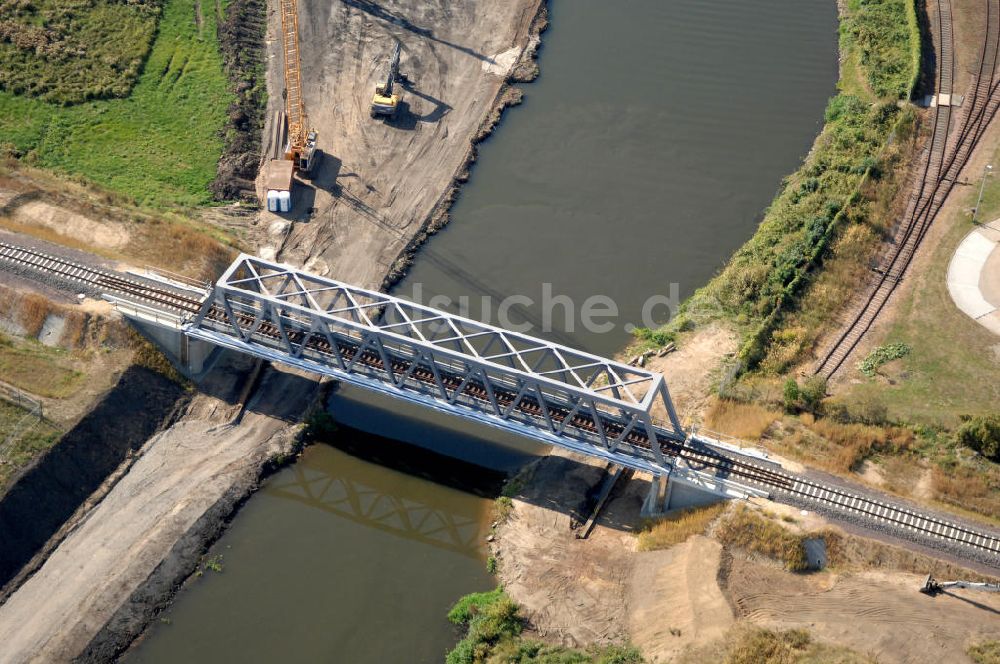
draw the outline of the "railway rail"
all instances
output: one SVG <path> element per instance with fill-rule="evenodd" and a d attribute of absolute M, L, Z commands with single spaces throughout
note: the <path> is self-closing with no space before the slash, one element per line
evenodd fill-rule
<path fill-rule="evenodd" d="M 1000 51 L 1000 0 L 987 0 L 987 30 L 984 36 L 978 66 L 958 130 L 952 138 L 948 137 L 954 108 L 949 104 L 936 104 L 932 135 L 924 159 L 921 178 L 915 194 L 911 196 L 906 212 L 896 234 L 894 245 L 878 270 L 880 276 L 866 294 L 850 321 L 816 366 L 814 372 L 829 378 L 839 370 L 874 323 L 907 271 L 920 244 L 958 179 L 970 156 L 1000 106 L 1000 83 L 997 79 L 996 68 Z M 950 1 L 938 0 L 937 20 L 940 57 L 937 86 L 938 98 L 952 95 L 954 62 L 953 37 Z"/>
<path fill-rule="evenodd" d="M 763 489 L 774 499 L 800 504 L 835 513 L 853 514 L 873 523 L 892 527 L 915 536 L 918 541 L 930 540 L 959 545 L 971 550 L 996 556 L 1000 567 L 1000 537 L 886 501 L 846 491 L 838 487 L 816 483 L 776 468 L 726 454 L 695 437 L 680 438 L 668 429 L 657 427 L 657 440 L 653 443 L 643 431 L 629 431 L 624 438 L 630 444 L 647 448 L 657 443 L 665 455 L 680 460 L 692 470 L 706 471 Z M 0 243 L 0 264 L 5 263 L 125 296 L 187 316 L 198 312 L 204 301 L 193 294 L 184 294 L 108 271 L 97 269 L 31 249 Z M 394 373 L 407 375 L 425 384 L 433 384 L 435 370 L 452 388 L 481 401 L 495 399 L 504 406 L 536 418 L 546 416 L 536 399 L 520 396 L 508 388 L 460 378 L 455 374 L 408 359 L 389 356 L 390 368 Z M 561 424 L 592 433 L 602 426 L 609 434 L 620 435 L 622 425 L 603 415 L 595 419 L 591 414 L 576 412 L 571 408 L 545 408 L 548 417 Z M 352 341 L 337 339 L 337 350 L 346 362 L 363 364 L 371 369 L 386 372 L 383 356 Z M 333 349 L 326 338 L 306 338 L 306 332 L 293 330 L 311 350 L 332 355 Z M 265 320 L 252 333 L 273 341 L 282 333 L 274 323 Z M 219 325 L 227 325 L 225 311 L 214 305 L 208 317 Z"/>
<path fill-rule="evenodd" d="M 33 249 L 0 242 L 0 262 L 32 269 L 58 278 L 68 282 L 83 285 L 96 291 L 115 293 L 143 303 L 164 307 L 177 312 L 196 313 L 201 302 L 196 298 L 113 272 L 99 269 L 73 262 L 64 258 Z"/>

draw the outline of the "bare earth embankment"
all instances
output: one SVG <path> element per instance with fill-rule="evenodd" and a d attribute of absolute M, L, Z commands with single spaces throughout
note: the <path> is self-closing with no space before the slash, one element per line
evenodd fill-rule
<path fill-rule="evenodd" d="M 293 231 L 283 220 L 265 215 L 260 226 L 261 254 L 283 250 L 280 257 L 361 285 L 380 286 L 407 247 L 434 219 L 440 224 L 449 199 L 472 156 L 472 146 L 495 122 L 498 107 L 513 93 L 505 87 L 509 72 L 532 67 L 517 61 L 529 45 L 531 24 L 539 9 L 539 0 L 495 4 L 398 2 L 383 4 L 352 1 L 328 3 L 306 0 L 300 3 L 305 98 L 326 155 L 312 185 L 296 190 L 297 209 L 305 213 Z M 318 389 L 314 380 L 267 368 L 242 417 L 240 399 L 246 366 L 221 370 L 193 401 L 177 423 L 145 444 L 137 461 L 97 506 L 83 515 L 44 564 L 0 608 L 0 636 L 5 661 L 103 661 L 129 643 L 193 568 L 206 543 L 216 536 L 237 504 L 252 492 L 268 459 L 291 448 L 297 423 Z M 382 60 L 391 47 L 390 33 L 403 40 L 403 72 L 410 81 L 399 117 L 389 124 L 370 119 L 367 108 Z M 272 6 L 269 16 L 271 100 L 281 100 L 281 60 L 274 40 L 280 21 Z M 27 211 L 16 220 L 19 227 L 47 224 Z M 114 236 L 111 243 L 126 244 L 130 239 Z"/>

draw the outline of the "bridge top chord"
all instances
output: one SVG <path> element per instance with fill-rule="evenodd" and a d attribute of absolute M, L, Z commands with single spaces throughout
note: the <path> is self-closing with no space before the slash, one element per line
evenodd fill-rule
<path fill-rule="evenodd" d="M 680 429 L 662 374 L 598 356 L 525 334 L 511 331 L 423 305 L 391 295 L 358 287 L 242 253 L 217 282 L 217 287 L 233 295 L 245 294 L 256 301 L 265 300 L 284 310 L 335 320 L 338 324 L 360 332 L 373 331 L 390 338 L 433 351 L 438 357 L 443 354 L 456 361 L 497 368 L 526 375 L 541 383 L 595 395 L 606 405 L 649 411 L 657 400 L 661 400 L 673 424 Z"/>

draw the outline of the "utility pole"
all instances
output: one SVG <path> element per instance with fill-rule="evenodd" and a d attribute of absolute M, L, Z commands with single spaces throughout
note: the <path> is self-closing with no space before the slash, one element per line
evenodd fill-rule
<path fill-rule="evenodd" d="M 984 191 L 985 183 L 987 175 L 991 172 L 993 168 L 991 164 L 987 164 L 984 168 L 981 185 L 976 205 L 973 210 L 972 224 L 977 224 L 977 217 Z"/>

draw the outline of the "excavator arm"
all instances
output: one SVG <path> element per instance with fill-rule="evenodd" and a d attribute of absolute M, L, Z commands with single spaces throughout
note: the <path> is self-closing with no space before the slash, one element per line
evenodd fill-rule
<path fill-rule="evenodd" d="M 987 592 L 1000 592 L 1000 584 L 996 584 L 981 582 L 974 582 L 961 580 L 941 582 L 934 579 L 932 575 L 928 575 L 923 586 L 920 588 L 920 592 L 933 596 L 950 588 L 971 589 Z"/>

